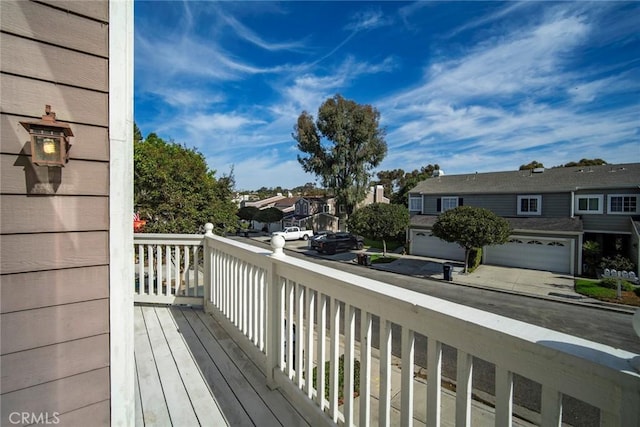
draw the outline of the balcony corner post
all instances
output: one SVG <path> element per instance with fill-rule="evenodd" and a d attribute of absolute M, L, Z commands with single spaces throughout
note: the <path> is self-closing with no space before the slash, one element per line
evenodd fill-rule
<path fill-rule="evenodd" d="M 204 302 L 203 306 L 205 312 L 210 312 L 212 304 L 211 293 L 213 284 L 212 281 L 212 254 L 210 246 L 209 246 L 207 237 L 213 237 L 213 223 L 207 223 L 204 225 L 205 233 L 204 237 L 202 241 L 204 262 L 204 282 L 203 286 L 204 290 Z"/>
<path fill-rule="evenodd" d="M 281 355 L 281 348 L 280 343 L 282 327 L 280 323 L 282 318 L 281 295 L 281 288 L 279 279 L 276 270 L 277 258 L 281 258 L 285 255 L 283 249 L 285 242 L 283 236 L 274 236 L 271 240 L 271 245 L 274 250 L 270 257 L 274 258 L 269 264 L 267 275 L 267 284 L 266 325 L 266 340 L 265 344 L 266 362 L 265 372 L 267 379 L 267 386 L 271 389 L 277 388 L 277 384 L 275 375 L 278 368 Z"/>

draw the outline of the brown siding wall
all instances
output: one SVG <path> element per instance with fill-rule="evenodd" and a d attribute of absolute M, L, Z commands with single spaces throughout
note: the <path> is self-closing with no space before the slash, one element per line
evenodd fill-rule
<path fill-rule="evenodd" d="M 0 175 L 0 313 L 1 425 L 12 425 L 8 417 L 14 412 L 26 412 L 59 420 L 62 425 L 108 425 L 110 421 L 109 352 L 109 263 L 108 240 L 109 231 L 108 56 L 108 1 L 0 1 L 0 67 Z M 38 120 L 47 104 L 51 105 L 59 120 L 69 123 L 74 133 L 69 163 L 63 168 L 38 167 L 31 164 L 29 157 L 29 135 L 18 122 L 22 120 Z"/>

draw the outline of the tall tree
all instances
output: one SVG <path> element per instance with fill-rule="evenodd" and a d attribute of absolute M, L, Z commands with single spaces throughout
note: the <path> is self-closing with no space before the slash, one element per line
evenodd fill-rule
<path fill-rule="evenodd" d="M 214 232 L 220 233 L 233 230 L 237 222 L 236 212 L 237 208 L 231 200 L 233 189 L 233 174 L 216 179 L 214 171 L 209 170 L 203 155 L 196 150 L 171 142 L 167 142 L 152 132 L 146 139 L 134 142 L 134 204 L 141 217 L 147 221 L 144 231 L 159 233 L 198 233 L 206 222 L 214 223 Z"/>
<path fill-rule="evenodd" d="M 370 105 L 361 105 L 338 94 L 324 102 L 319 108 L 317 122 L 306 110 L 300 115 L 294 128 L 293 138 L 298 142 L 297 148 L 304 154 L 298 156 L 298 160 L 305 171 L 316 174 L 322 181 L 322 185 L 333 192 L 338 206 L 345 206 L 344 211 L 339 210 L 342 217 L 350 215 L 357 204 L 365 198 L 373 168 L 379 165 L 387 153 L 387 146 L 384 138 L 385 132 L 379 125 L 380 113 Z"/>
<path fill-rule="evenodd" d="M 435 170 L 439 170 L 440 168 L 438 164 L 428 164 L 428 165 L 404 174 L 404 175 L 399 181 L 399 188 L 391 197 L 391 203 L 396 204 L 401 204 L 408 207 L 408 193 L 420 182 L 433 176 Z"/>
<path fill-rule="evenodd" d="M 395 237 L 401 232 L 407 228 L 409 224 L 409 212 L 405 206 L 395 204 L 379 203 L 373 203 L 357 210 L 349 217 L 348 222 L 349 230 L 353 232 L 375 240 L 382 240 L 383 244 L 383 256 L 386 256 L 386 240 Z"/>
<path fill-rule="evenodd" d="M 524 164 L 519 167 L 519 170 L 529 170 L 539 168 L 544 168 L 544 165 L 541 163 L 535 160 L 533 160 L 528 164 Z"/>
<path fill-rule="evenodd" d="M 456 243 L 465 249 L 465 260 L 464 273 L 467 271 L 469 253 L 473 248 L 478 249 L 490 245 L 494 245 L 506 243 L 511 231 L 508 221 L 492 212 L 487 209 L 469 206 L 459 206 L 459 207 L 449 210 L 439 216 L 434 225 L 432 231 L 433 235 L 448 242 Z"/>
<path fill-rule="evenodd" d="M 384 190 L 384 195 L 389 198 L 391 198 L 395 191 L 400 188 L 400 184 L 405 175 L 405 171 L 402 169 L 395 169 L 386 171 L 388 170 L 379 171 L 376 175 L 378 179 L 377 183 L 383 186 Z"/>
<path fill-rule="evenodd" d="M 585 166 L 593 166 L 604 165 L 608 163 L 604 160 L 599 158 L 593 159 L 588 159 L 584 158 L 577 162 L 569 162 L 563 165 L 564 167 Z"/>

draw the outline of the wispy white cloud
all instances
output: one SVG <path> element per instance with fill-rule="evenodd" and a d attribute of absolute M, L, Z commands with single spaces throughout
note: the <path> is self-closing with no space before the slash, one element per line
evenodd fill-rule
<path fill-rule="evenodd" d="M 466 53 L 432 62 L 425 73 L 423 82 L 415 87 L 386 98 L 379 104 L 383 114 L 384 123 L 391 127 L 388 137 L 390 155 L 382 165 L 382 169 L 400 167 L 407 169 L 418 168 L 429 163 L 438 163 L 444 168 L 457 173 L 469 172 L 470 168 L 482 171 L 512 169 L 523 163 L 531 149 L 535 148 L 535 158 L 550 166 L 573 160 L 577 151 L 584 157 L 590 152 L 595 157 L 603 157 L 602 147 L 615 142 L 621 147 L 638 149 L 638 106 L 613 107 L 603 111 L 597 106 L 585 111 L 584 107 L 601 97 L 639 91 L 640 83 L 625 71 L 595 80 L 592 75 L 599 73 L 591 68 L 586 75 L 571 67 L 571 59 L 594 32 L 589 16 L 555 10 L 539 21 L 486 40 L 470 48 Z M 494 20 L 514 11 L 515 5 L 511 5 L 496 15 L 471 22 L 458 31 L 467 30 Z M 610 153 L 607 161 L 617 161 Z"/>
<path fill-rule="evenodd" d="M 264 49 L 269 51 L 290 50 L 302 50 L 306 47 L 304 41 L 284 42 L 269 42 L 265 40 L 253 31 L 240 22 L 232 16 L 224 15 L 224 20 L 236 33 L 239 37 Z"/>
<path fill-rule="evenodd" d="M 333 94 L 366 93 L 367 100 L 381 112 L 383 125 L 387 127 L 388 155 L 379 169 L 414 169 L 436 162 L 449 173 L 513 169 L 535 158 L 550 166 L 585 157 L 601 157 L 610 162 L 638 160 L 640 103 L 628 100 L 640 91 L 637 59 L 629 55 L 622 60 L 598 61 L 585 67 L 585 57 L 595 45 L 633 44 L 633 15 L 608 4 L 548 3 L 510 3 L 495 7 L 488 14 L 459 25 L 443 37 L 433 37 L 410 58 L 391 50 L 363 54 L 353 39 L 393 29 L 399 41 L 408 28 L 388 25 L 393 22 L 387 4 L 381 10 L 351 6 L 361 10 L 334 27 L 322 29 L 343 36 L 330 47 L 319 44 L 311 48 L 305 45 L 318 37 L 310 32 L 295 41 L 244 23 L 248 20 L 231 12 L 240 4 L 215 4 L 225 11 L 207 11 L 216 22 L 209 31 L 201 31 L 195 4 L 187 2 L 192 15 L 181 18 L 181 25 L 162 33 L 136 33 L 136 98 L 148 102 L 158 102 L 158 113 L 147 119 L 149 128 L 167 138 L 195 146 L 205 153 L 211 166 L 224 174 L 234 164 L 238 187 L 247 189 L 271 186 L 293 187 L 315 179 L 304 173 L 296 160 L 297 149 L 291 133 L 298 115 L 305 110 L 315 115 L 320 104 Z M 421 1 L 397 10 L 393 18 L 416 22 L 438 5 Z M 411 61 L 422 63 L 422 76 L 408 78 L 404 68 Z M 378 86 L 368 91 L 363 81 L 376 81 Z M 329 51 L 316 61 L 317 50 L 323 48 Z M 416 26 L 411 36 L 424 36 Z M 626 30 L 608 24 L 619 21 Z M 226 27 L 224 38 L 217 33 Z M 230 36 L 234 43 L 224 43 Z"/>
<path fill-rule="evenodd" d="M 367 9 L 359 12 L 354 15 L 349 23 L 345 27 L 345 29 L 356 32 L 370 30 L 392 24 L 391 20 L 385 17 L 382 11 L 378 10 Z"/>

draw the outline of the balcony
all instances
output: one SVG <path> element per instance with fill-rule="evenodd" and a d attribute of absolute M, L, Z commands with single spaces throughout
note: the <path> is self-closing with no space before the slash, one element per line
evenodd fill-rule
<path fill-rule="evenodd" d="M 564 412 L 595 413 L 590 422 L 603 425 L 640 425 L 640 376 L 635 368 L 639 355 L 425 295 L 285 255 L 277 244 L 273 252 L 208 233 L 204 236 L 136 234 L 136 320 L 137 422 L 185 425 L 181 420 L 195 420 L 202 425 L 281 425 L 473 425 L 560 425 Z M 522 402 L 518 389 L 523 382 L 531 383 L 536 402 Z M 481 370 L 489 373 L 490 385 L 482 384 L 477 375 Z"/>

